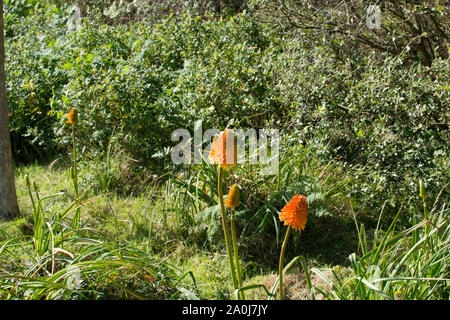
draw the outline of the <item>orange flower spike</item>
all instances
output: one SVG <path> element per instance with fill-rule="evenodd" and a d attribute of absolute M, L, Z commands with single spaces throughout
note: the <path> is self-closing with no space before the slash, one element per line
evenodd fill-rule
<path fill-rule="evenodd" d="M 298 194 L 293 197 L 289 202 L 281 211 L 279 215 L 279 218 L 282 223 L 284 220 L 284 225 L 288 225 L 292 226 L 295 230 L 300 231 L 304 229 L 307 222 L 308 208 L 307 199 L 305 196 Z"/>
<path fill-rule="evenodd" d="M 69 124 L 78 124 L 79 120 L 78 115 L 76 108 L 72 108 L 72 109 L 68 115 L 65 115 L 69 118 L 67 122 Z"/>
<path fill-rule="evenodd" d="M 237 162 L 237 144 L 234 140 L 234 147 L 233 153 L 234 151 L 234 159 L 230 162 L 227 161 L 227 152 L 232 150 L 228 150 L 227 145 L 227 136 L 230 136 L 234 139 L 235 137 L 231 129 L 226 129 L 219 138 L 214 141 L 209 157 L 209 159 L 212 163 L 217 164 L 223 167 L 229 168 L 234 166 Z"/>

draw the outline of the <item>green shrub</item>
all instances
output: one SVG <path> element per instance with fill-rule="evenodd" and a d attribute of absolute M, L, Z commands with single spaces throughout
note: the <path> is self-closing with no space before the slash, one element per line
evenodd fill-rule
<path fill-rule="evenodd" d="M 264 66 L 267 39 L 244 15 L 227 21 L 205 20 L 187 15 L 172 16 L 157 25 L 132 24 L 125 26 L 95 28 L 88 25 L 67 40 L 73 45 L 66 53 L 63 67 L 67 69 L 70 81 L 64 88 L 61 98 L 54 105 L 55 112 L 70 106 L 78 108 L 83 121 L 81 142 L 91 150 L 103 150 L 114 129 L 120 136 L 120 144 L 133 156 L 148 163 L 155 154 L 166 154 L 172 131 L 178 128 L 193 128 L 194 120 L 204 120 L 205 126 L 224 127 L 228 121 L 263 111 L 267 113 L 276 107 L 271 98 L 267 96 L 269 72 Z"/>
<path fill-rule="evenodd" d="M 449 61 L 436 60 L 430 68 L 419 65 L 404 66 L 402 61 L 390 58 L 379 60 L 369 57 L 356 56 L 344 64 L 335 60 L 332 54 L 323 48 L 312 50 L 302 50 L 299 43 L 292 42 L 278 59 L 276 79 L 283 105 L 289 106 L 291 114 L 289 125 L 293 128 L 292 135 L 307 145 L 323 163 L 336 162 L 353 180 L 348 186 L 348 196 L 362 200 L 361 205 L 368 207 L 381 205 L 380 198 L 398 204 L 399 199 L 408 201 L 413 198 L 409 195 L 415 192 L 418 180 L 423 179 L 431 193 L 437 194 L 448 181 L 448 143 L 449 139 L 448 122 L 448 87 Z"/>
<path fill-rule="evenodd" d="M 7 50 L 9 54 L 8 83 L 10 107 L 13 116 L 11 120 L 17 158 L 23 157 L 20 151 L 31 145 L 41 152 L 48 149 L 67 146 L 69 138 L 61 120 L 55 119 L 74 107 L 78 108 L 82 122 L 78 139 L 86 151 L 101 155 L 107 152 L 105 148 L 114 131 L 119 137 L 119 144 L 134 157 L 146 164 L 159 162 L 154 155 L 166 154 L 171 144 L 170 137 L 172 131 L 178 128 L 192 128 L 195 120 L 204 120 L 205 126 L 224 127 L 230 120 L 261 113 L 268 115 L 277 109 L 277 104 L 269 89 L 271 69 L 269 61 L 274 54 L 266 31 L 244 14 L 222 20 L 214 16 L 198 17 L 188 13 L 170 16 L 155 25 L 137 21 L 115 26 L 101 25 L 86 18 L 76 31 L 68 31 L 66 23 L 71 11 L 53 6 L 47 6 L 31 16 L 18 19 L 15 23 L 25 25 L 21 33 L 8 39 Z"/>
<path fill-rule="evenodd" d="M 33 5 L 34 1 L 23 1 L 20 7 L 17 0 L 6 3 L 5 15 L 6 51 L 7 97 L 11 114 L 10 119 L 12 146 L 16 161 L 27 161 L 44 158 L 50 154 L 54 154 L 57 147 L 54 140 L 54 125 L 57 117 L 49 115 L 52 98 L 59 93 L 68 80 L 67 74 L 62 67 L 61 59 L 64 54 L 64 48 L 60 42 L 61 37 L 64 37 L 65 24 L 56 11 L 49 10 L 47 15 L 42 14 L 42 10 L 33 14 L 33 9 L 39 10 L 43 9 Z"/>
<path fill-rule="evenodd" d="M 380 206 L 380 199 L 388 199 L 392 206 L 399 205 L 399 199 L 409 199 L 420 177 L 431 192 L 436 194 L 448 179 L 448 87 L 449 61 L 436 59 L 430 68 L 418 64 L 406 66 L 398 59 L 356 52 L 346 61 L 338 61 L 326 43 L 316 49 L 308 45 L 308 39 L 294 40 L 277 35 L 265 24 L 244 13 L 224 18 L 206 13 L 200 17 L 188 12 L 172 14 L 154 23 L 142 20 L 105 24 L 88 16 L 83 18 L 79 30 L 68 31 L 66 23 L 72 11 L 49 4 L 35 4 L 25 11 L 16 6 L 6 14 L 8 92 L 15 159 L 33 159 L 68 147 L 70 138 L 61 115 L 76 106 L 82 121 L 77 138 L 81 151 L 104 159 L 112 136 L 118 147 L 138 164 L 158 171 L 168 166 L 172 130 L 179 128 L 193 129 L 194 120 L 203 120 L 203 128 L 223 128 L 230 122 L 244 120 L 240 125 L 256 128 L 265 126 L 268 120 L 291 138 L 289 145 L 304 144 L 323 165 L 334 161 L 353 182 L 347 185 L 347 195 L 360 200 L 361 209 Z"/>

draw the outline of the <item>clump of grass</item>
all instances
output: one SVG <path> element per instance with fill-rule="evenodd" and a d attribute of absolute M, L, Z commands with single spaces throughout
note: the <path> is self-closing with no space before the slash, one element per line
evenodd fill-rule
<path fill-rule="evenodd" d="M 85 205 L 89 199 L 80 204 L 75 200 L 71 201 L 67 207 L 56 214 L 50 214 L 45 207 L 47 201 L 57 197 L 65 197 L 64 192 L 42 197 L 33 189 L 28 181 L 27 185 L 33 205 L 33 219 L 29 234 L 14 237 L 10 233 L 14 226 L 18 227 L 23 224 L 23 218 L 1 228 L 2 240 L 0 244 L 0 253 L 4 265 L 9 267 L 0 277 L 0 298 L 5 299 L 95 299 L 112 298 L 165 299 L 178 295 L 176 283 L 180 280 L 174 268 L 155 257 L 127 243 L 119 243 L 110 239 L 106 235 L 84 225 L 74 223 L 73 216 L 79 207 Z"/>
<path fill-rule="evenodd" d="M 65 189 L 53 194 L 42 196 L 36 183 L 32 183 L 28 174 L 25 175 L 24 182 L 29 200 L 29 207 L 32 213 L 30 217 L 21 218 L 9 225 L 0 225 L 0 255 L 2 264 L 6 269 L 0 275 L 0 299 L 93 299 L 116 298 L 151 299 L 167 299 L 182 297 L 181 293 L 190 291 L 184 287 L 179 289 L 179 284 L 186 274 L 180 276 L 171 265 L 125 241 L 116 241 L 104 233 L 91 227 L 81 219 L 81 208 L 89 205 L 94 199 L 85 199 L 85 193 L 80 192 L 78 182 L 78 161 L 76 149 L 75 126 L 78 122 L 76 110 L 72 108 L 68 123 L 72 124 L 73 164 L 69 171 L 75 194 L 68 193 Z M 10 233 L 15 227 L 22 232 L 17 237 Z M 51 210 L 52 203 L 58 203 L 57 210 Z M 66 203 L 65 207 L 60 205 Z"/>
<path fill-rule="evenodd" d="M 332 277 L 326 276 L 316 267 L 310 270 L 319 276 L 329 285 L 330 289 L 324 290 L 315 286 L 312 290 L 322 293 L 327 299 L 366 300 L 380 299 L 395 300 L 409 300 L 448 299 L 449 295 L 449 283 L 450 279 L 448 274 L 450 257 L 448 244 L 450 237 L 449 215 L 450 211 L 445 204 L 437 207 L 437 200 L 432 210 L 420 220 L 419 216 L 415 216 L 413 226 L 399 232 L 394 231 L 397 227 L 396 223 L 401 211 L 397 215 L 388 230 L 384 231 L 378 228 L 375 230 L 373 240 L 369 241 L 363 224 L 356 225 L 359 241 L 360 252 L 351 254 L 349 258 L 352 274 L 343 276 L 336 272 L 332 272 Z"/>
<path fill-rule="evenodd" d="M 178 259 L 177 265 L 181 270 L 185 270 L 187 272 L 192 271 L 192 274 L 196 281 L 198 292 L 197 298 L 208 299 L 228 299 L 232 298 L 231 293 L 234 289 L 228 281 L 231 276 L 228 265 L 229 263 L 227 257 L 221 254 L 202 251 L 198 251 L 192 255 L 183 259 Z M 185 285 L 190 285 L 190 279 L 186 279 Z"/>

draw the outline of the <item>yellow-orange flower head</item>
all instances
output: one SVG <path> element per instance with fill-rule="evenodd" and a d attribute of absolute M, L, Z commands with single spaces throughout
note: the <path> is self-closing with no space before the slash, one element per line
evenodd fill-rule
<path fill-rule="evenodd" d="M 78 116 L 78 112 L 77 112 L 76 108 L 72 108 L 72 109 L 68 115 L 64 115 L 67 116 L 69 118 L 67 122 L 69 124 L 74 124 L 72 125 L 78 124 L 79 120 Z"/>
<path fill-rule="evenodd" d="M 237 207 L 240 203 L 240 190 L 237 184 L 234 184 L 231 188 L 228 194 L 225 204 L 226 207 L 235 209 L 233 208 Z"/>
<path fill-rule="evenodd" d="M 214 141 L 209 157 L 210 161 L 215 164 L 219 164 L 220 166 L 229 168 L 234 166 L 237 161 L 237 145 L 235 137 L 231 129 L 226 129 L 219 138 Z M 233 139 L 234 143 L 234 147 L 231 151 L 229 146 L 227 149 L 227 135 L 229 139 Z M 233 152 L 233 159 L 227 159 L 227 152 Z"/>
<path fill-rule="evenodd" d="M 295 230 L 300 231 L 304 229 L 307 222 L 308 208 L 307 199 L 305 196 L 298 194 L 293 197 L 289 202 L 281 211 L 279 215 L 279 218 L 282 223 L 284 220 L 284 225 L 292 226 Z"/>

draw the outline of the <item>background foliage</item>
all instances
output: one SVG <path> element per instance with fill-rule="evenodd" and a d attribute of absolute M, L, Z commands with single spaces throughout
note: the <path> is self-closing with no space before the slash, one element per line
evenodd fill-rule
<path fill-rule="evenodd" d="M 170 135 L 175 128 L 186 128 L 192 131 L 194 120 L 203 120 L 203 128 L 222 128 L 232 121 L 244 120 L 240 125 L 251 127 L 275 126 L 310 147 L 323 164 L 336 160 L 354 180 L 348 194 L 362 198 L 367 206 L 380 204 L 378 198 L 388 199 L 392 202 L 413 192 L 419 178 L 424 179 L 430 190 L 437 191 L 448 178 L 448 103 L 449 61 L 436 58 L 430 67 L 387 53 L 366 55 L 367 50 L 344 49 L 349 54 L 341 57 L 335 50 L 336 39 L 321 38 L 315 32 L 283 36 L 274 24 L 259 21 L 270 4 L 252 3 L 250 12 L 240 11 L 248 6 L 223 2 L 219 7 L 231 9 L 219 14 L 213 4 L 181 5 L 163 1 L 153 5 L 146 2 L 105 2 L 92 4 L 81 2 L 53 4 L 39 1 L 11 1 L 6 2 L 6 23 L 8 91 L 13 145 L 16 162 L 42 159 L 65 150 L 70 145 L 60 116 L 74 106 L 79 109 L 82 123 L 78 140 L 84 151 L 97 159 L 106 156 L 111 140 L 138 164 L 138 168 L 148 167 L 158 173 L 169 163 Z M 73 3 L 81 7 L 81 19 L 77 25 L 71 18 L 74 14 Z M 159 17 L 155 12 L 163 13 L 162 6 L 170 12 Z"/>
<path fill-rule="evenodd" d="M 287 258 L 301 261 L 308 283 L 307 297 L 354 299 L 448 299 L 448 278 L 449 116 L 448 4 L 436 1 L 380 1 L 383 30 L 367 30 L 364 26 L 364 1 L 246 1 L 240 0 L 72 1 L 5 0 L 5 23 L 7 66 L 7 85 L 13 152 L 17 167 L 18 193 L 23 216 L 12 222 L 0 222 L 0 297 L 12 299 L 97 299 L 112 298 L 189 299 L 230 297 L 219 213 L 216 167 L 206 164 L 176 167 L 170 160 L 172 130 L 183 128 L 193 131 L 195 120 L 203 120 L 203 129 L 232 127 L 281 130 L 280 166 L 276 175 L 260 176 L 258 166 L 245 164 L 226 174 L 224 189 L 237 182 L 242 190 L 241 204 L 235 211 L 244 276 L 261 287 L 260 277 L 276 269 L 280 243 L 286 228 L 278 221 L 278 211 L 297 193 L 308 195 L 309 212 L 307 229 L 292 236 L 287 248 Z M 78 203 L 71 189 L 72 133 L 63 115 L 76 107 L 81 121 L 75 130 L 82 208 L 75 208 Z M 418 197 L 420 180 L 429 196 Z M 82 212 L 81 224 L 74 223 L 73 212 Z M 29 174 L 37 183 L 30 186 Z M 314 265 L 309 274 L 305 264 Z"/>

